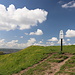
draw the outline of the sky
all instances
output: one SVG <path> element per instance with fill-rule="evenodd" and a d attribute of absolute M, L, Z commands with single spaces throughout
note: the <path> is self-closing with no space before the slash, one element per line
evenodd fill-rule
<path fill-rule="evenodd" d="M 15 48 L 20 49 L 25 48 L 32 45 L 49 46 L 53 46 L 60 45 L 60 38 L 59 36 L 60 30 L 63 30 L 64 35 L 63 42 L 64 45 L 75 45 L 75 0 L 0 0 L 0 48 Z"/>

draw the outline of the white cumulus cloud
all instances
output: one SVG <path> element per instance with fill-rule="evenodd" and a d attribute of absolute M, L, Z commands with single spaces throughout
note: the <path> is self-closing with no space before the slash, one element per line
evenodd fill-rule
<path fill-rule="evenodd" d="M 59 39 L 57 43 L 60 44 L 61 44 L 61 39 Z M 66 42 L 63 38 L 63 42 L 62 40 L 63 44 L 66 44 Z"/>
<path fill-rule="evenodd" d="M 23 36 L 19 37 L 22 38 L 23 38 Z"/>
<path fill-rule="evenodd" d="M 34 45 L 34 44 L 36 41 L 36 39 L 35 38 L 31 38 L 26 42 L 28 43 L 19 43 L 21 44 L 17 43 L 16 47 L 19 48 L 24 48 L 29 46 Z"/>
<path fill-rule="evenodd" d="M 62 8 L 74 8 L 75 6 L 75 1 L 71 1 L 67 3 L 63 5 L 62 4 Z"/>
<path fill-rule="evenodd" d="M 53 42 L 46 42 L 46 46 L 54 46 L 56 44 Z"/>
<path fill-rule="evenodd" d="M 67 41 L 70 41 L 70 39 L 67 39 Z"/>
<path fill-rule="evenodd" d="M 68 43 L 68 45 L 73 45 L 70 43 Z"/>
<path fill-rule="evenodd" d="M 29 36 L 30 35 L 43 35 L 43 31 L 39 29 L 36 29 L 38 30 L 34 32 L 30 32 Z"/>
<path fill-rule="evenodd" d="M 37 42 L 40 44 L 44 42 L 42 41 Z"/>
<path fill-rule="evenodd" d="M 28 33 L 23 33 L 26 35 L 28 35 Z"/>
<path fill-rule="evenodd" d="M 0 39 L 0 48 L 20 48 L 20 49 L 33 45 L 36 41 L 36 39 L 35 38 L 31 38 L 26 42 L 28 43 L 17 43 L 20 41 L 16 40 L 13 40 L 9 41 L 9 42 L 4 39 Z"/>
<path fill-rule="evenodd" d="M 6 31 L 18 29 L 20 30 L 27 29 L 31 28 L 33 26 L 37 26 L 37 23 L 41 23 L 46 20 L 46 19 L 48 12 L 44 10 L 38 8 L 33 10 L 30 10 L 25 7 L 21 8 L 17 8 L 17 10 L 13 4 L 9 5 L 9 6 L 7 9 L 4 5 L 0 4 L 0 30 L 6 30 Z"/>
<path fill-rule="evenodd" d="M 57 2 L 60 4 L 64 3 L 64 1 L 61 1 L 61 0 Z"/>
<path fill-rule="evenodd" d="M 52 39 L 48 39 L 48 41 L 57 41 L 59 40 L 55 37 L 50 38 Z"/>
<path fill-rule="evenodd" d="M 18 45 L 18 40 L 13 40 L 9 42 L 6 42 L 5 48 L 6 47 L 11 48 L 16 47 L 17 43 Z"/>
<path fill-rule="evenodd" d="M 75 30 L 71 30 L 69 28 L 66 32 L 65 38 L 66 37 L 75 37 Z"/>
<path fill-rule="evenodd" d="M 0 45 L 2 48 L 5 44 L 5 39 L 0 39 Z"/>
<path fill-rule="evenodd" d="M 29 46 L 33 44 L 35 41 L 36 43 L 36 39 L 34 38 L 30 38 L 27 43 L 27 46 Z"/>

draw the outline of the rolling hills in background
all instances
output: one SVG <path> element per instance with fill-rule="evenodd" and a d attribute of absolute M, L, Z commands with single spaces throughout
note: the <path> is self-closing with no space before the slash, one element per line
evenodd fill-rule
<path fill-rule="evenodd" d="M 0 48 L 0 51 L 6 54 L 13 53 L 18 51 L 22 49 L 12 49 L 4 48 Z"/>
<path fill-rule="evenodd" d="M 31 46 L 17 52 L 9 54 L 1 55 L 0 56 L 0 75 L 38 75 L 42 74 L 40 75 L 45 75 L 47 73 L 51 75 L 51 74 L 56 75 L 62 74 L 63 75 L 67 74 L 68 75 L 74 75 L 75 73 L 74 64 L 75 66 L 75 59 L 74 61 L 75 57 L 75 45 L 70 45 L 72 46 L 63 46 L 63 54 L 60 53 L 60 46 L 45 46 L 47 47 L 41 46 Z M 57 71 L 55 66 L 59 67 L 59 71 L 58 69 Z M 60 66 L 57 66 L 58 65 L 60 64 Z M 66 62 L 67 61 L 69 62 Z M 53 74 L 54 73 L 56 74 Z"/>

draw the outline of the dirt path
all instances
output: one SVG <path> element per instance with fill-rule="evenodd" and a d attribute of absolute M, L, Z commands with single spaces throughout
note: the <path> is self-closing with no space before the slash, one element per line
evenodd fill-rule
<path fill-rule="evenodd" d="M 60 63 L 55 63 L 53 64 L 52 62 L 52 66 L 53 65 L 55 66 L 51 67 L 51 70 L 54 72 L 50 73 L 48 71 L 50 70 L 46 71 L 45 75 L 55 75 L 55 73 L 57 73 L 60 69 L 61 66 L 65 64 L 65 62 L 69 60 L 73 55 L 66 55 L 69 57 L 62 62 Z"/>
<path fill-rule="evenodd" d="M 31 67 L 26 68 L 28 69 L 23 70 L 16 74 L 11 74 L 14 75 L 20 75 L 32 68 L 36 67 L 39 63 L 40 64 L 45 61 L 53 55 L 51 54 L 50 53 L 49 57 L 48 57 L 41 61 L 37 64 L 36 64 Z M 55 54 L 57 53 L 52 53 Z"/>
<path fill-rule="evenodd" d="M 45 75 L 53 75 L 60 70 L 60 67 L 65 64 L 65 62 L 69 60 L 73 55 L 69 54 L 67 55 L 66 53 L 66 57 L 67 56 L 69 57 L 62 62 L 60 63 L 52 63 L 53 67 L 51 67 L 51 70 L 54 72 L 50 73 L 49 74 L 50 70 L 48 70 L 50 69 L 46 70 Z M 20 75 L 32 68 L 36 67 L 39 63 L 40 64 L 45 61 L 53 55 L 51 55 L 45 59 L 41 61 L 37 64 L 36 64 L 31 67 L 26 68 L 28 69 L 23 70 L 16 74 L 11 74 L 14 75 Z"/>

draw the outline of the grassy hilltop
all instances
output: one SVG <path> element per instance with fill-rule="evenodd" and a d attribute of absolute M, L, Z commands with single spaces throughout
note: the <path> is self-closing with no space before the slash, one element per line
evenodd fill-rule
<path fill-rule="evenodd" d="M 51 58 L 50 58 L 46 61 L 41 64 L 45 64 L 42 66 L 48 66 L 48 67 L 43 69 L 46 70 L 49 66 L 50 67 L 48 63 L 48 61 L 56 62 L 59 63 L 64 60 L 68 58 L 67 56 L 63 56 L 58 54 L 60 52 L 60 47 L 58 46 L 49 46 L 45 47 L 41 46 L 31 46 L 27 48 L 17 52 L 9 54 L 4 55 L 0 55 L 0 75 L 10 75 L 20 72 L 20 71 L 28 68 L 29 67 L 34 66 L 32 65 L 36 64 L 50 56 L 52 54 L 53 54 Z M 63 52 L 66 53 L 75 54 L 75 46 L 73 45 L 71 46 L 64 46 L 63 48 Z M 37 74 L 32 73 L 34 72 L 32 71 L 39 69 L 41 71 L 43 71 L 39 68 L 43 65 L 40 64 L 40 65 L 34 68 L 35 69 L 31 69 L 27 72 L 25 73 L 27 74 L 23 73 L 23 75 L 39 75 L 41 74 L 39 74 L 38 73 L 36 70 L 36 72 Z M 58 73 L 62 72 L 62 69 L 65 73 L 64 69 L 64 65 Z M 53 60 L 54 58 L 58 58 L 56 57 L 61 58 L 63 59 L 57 60 Z M 75 62 L 71 60 L 71 62 L 69 59 L 70 63 L 73 63 Z M 41 75 L 44 75 L 44 73 L 42 73 Z M 74 59 L 75 59 L 75 57 L 71 58 Z M 73 67 L 74 65 L 74 64 L 71 66 Z M 56 52 L 57 54 L 55 54 Z M 52 60 L 49 60 L 50 59 Z"/>

